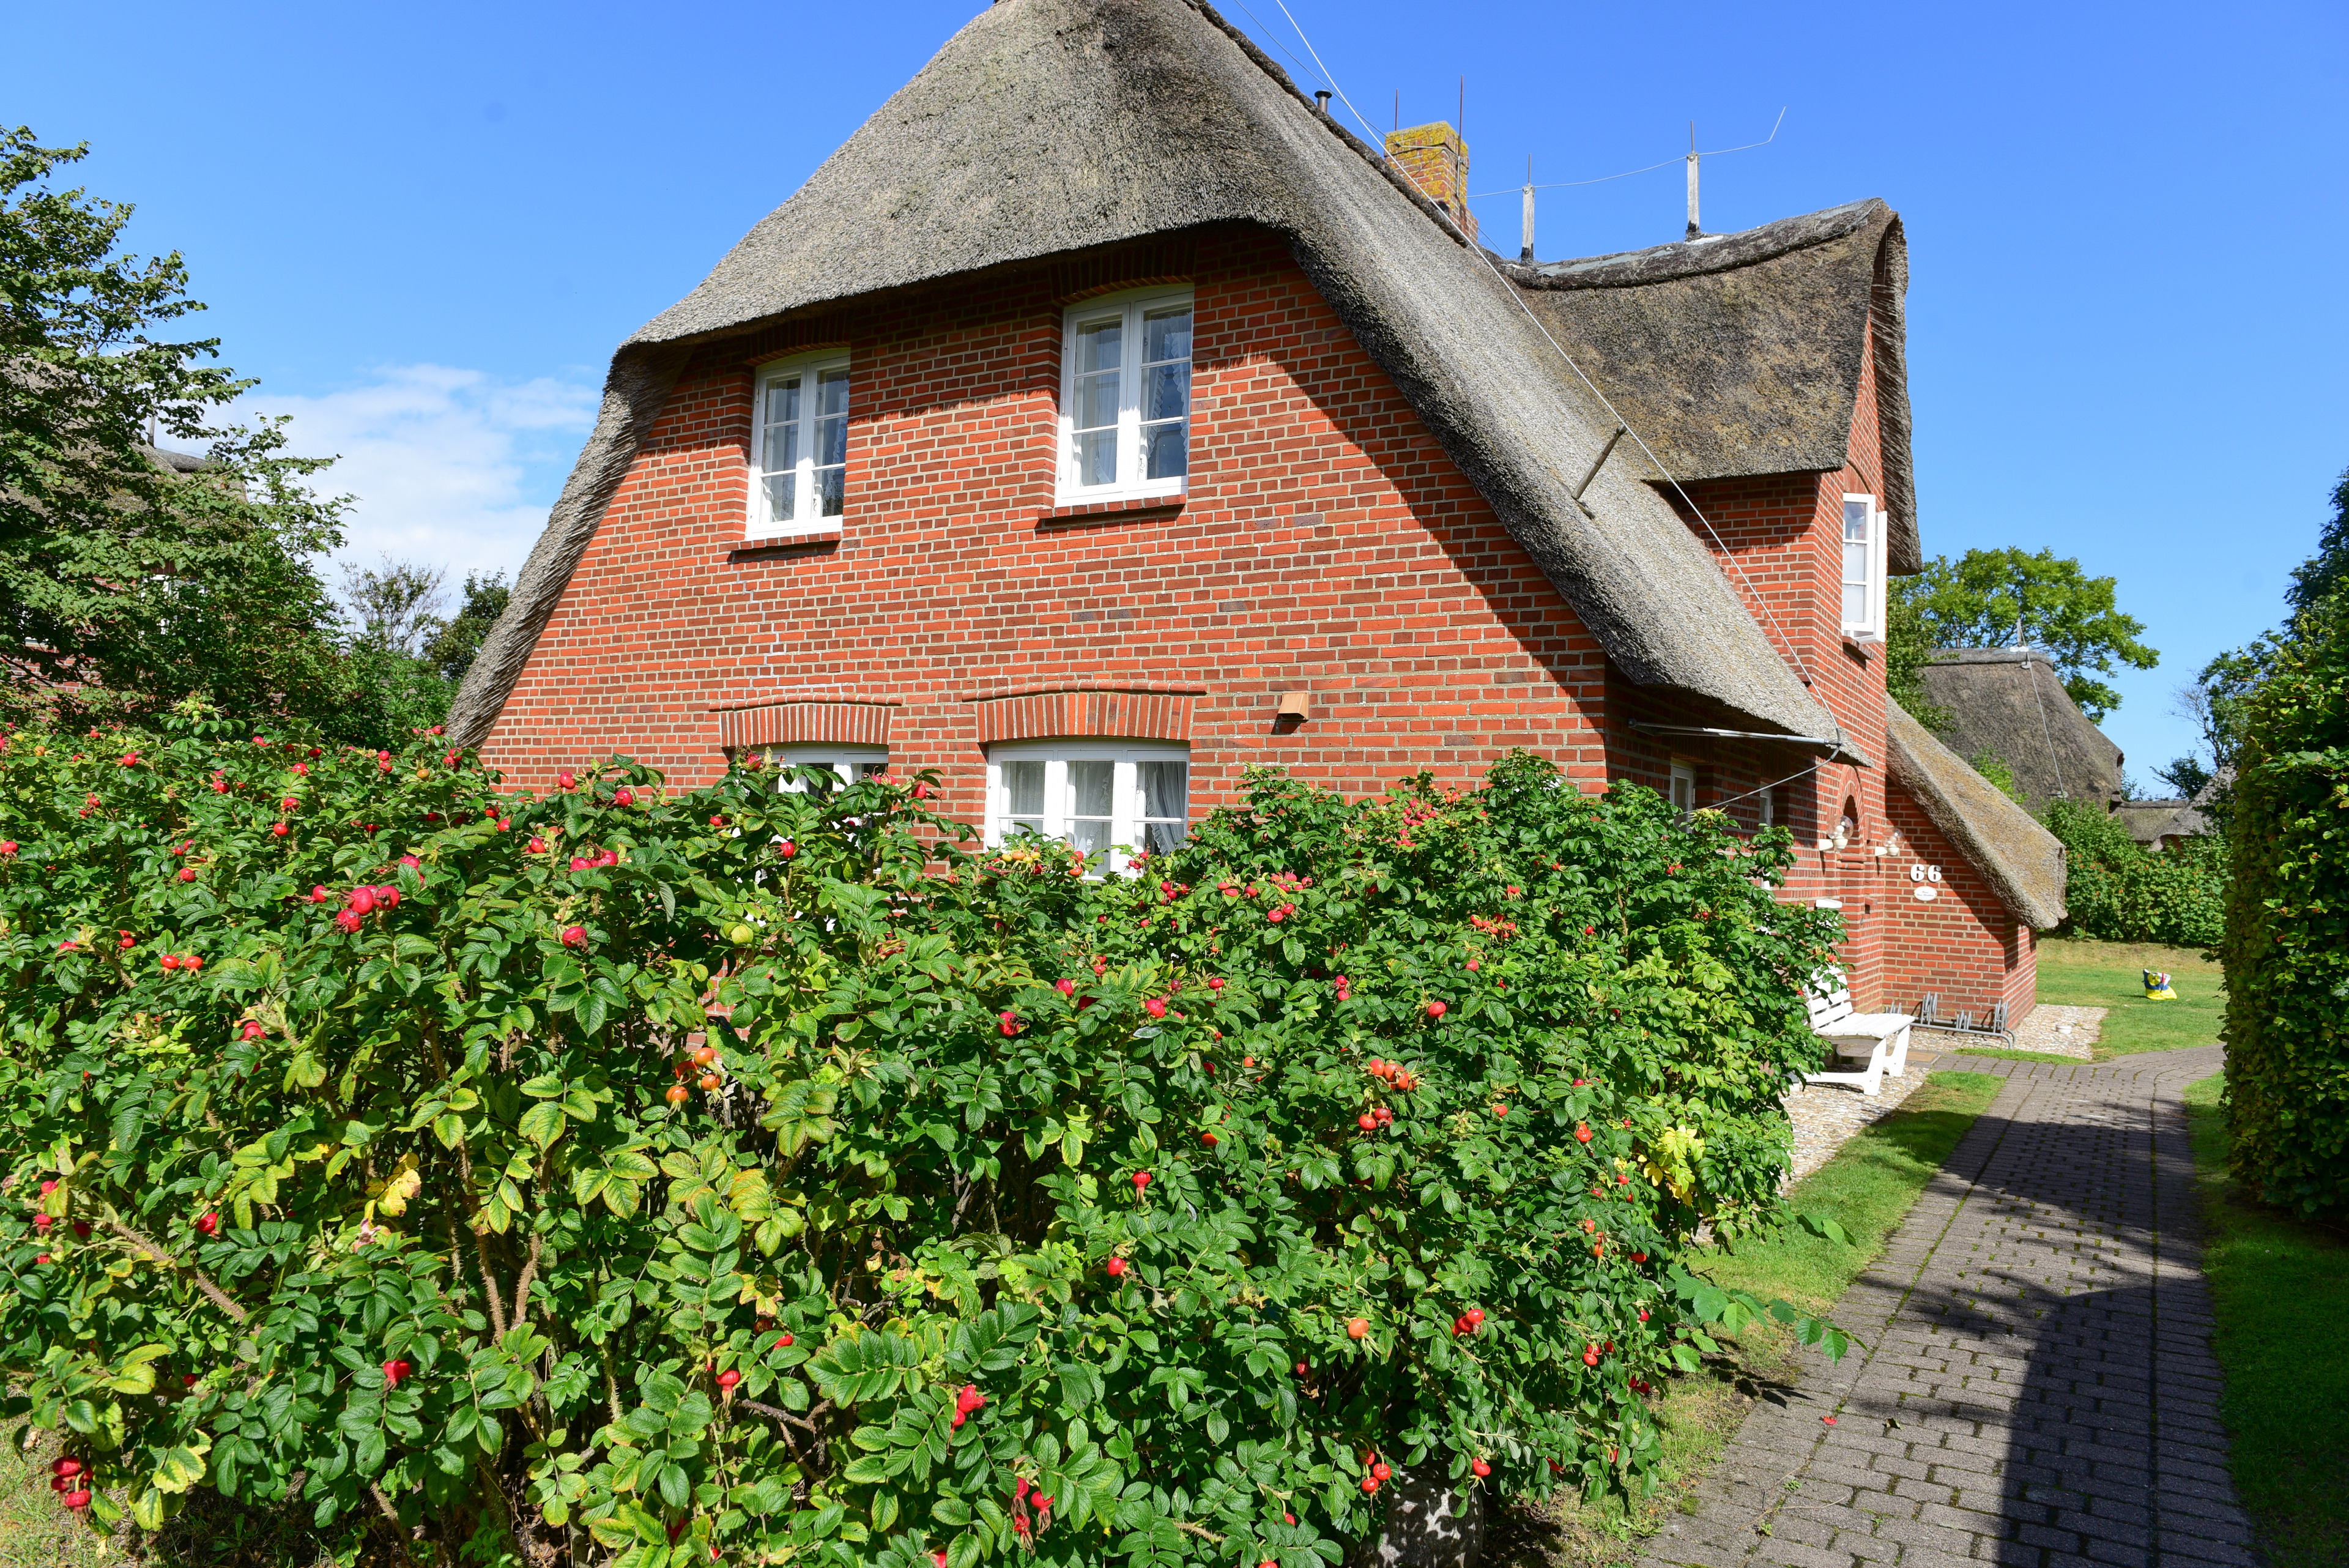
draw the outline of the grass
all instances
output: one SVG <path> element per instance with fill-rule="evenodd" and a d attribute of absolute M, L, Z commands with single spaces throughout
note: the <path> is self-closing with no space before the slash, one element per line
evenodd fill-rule
<path fill-rule="evenodd" d="M 1847 1247 L 1800 1231 L 1695 1263 L 1718 1282 L 1819 1312 L 1826 1311 L 1880 1251 L 1926 1185 L 2002 1085 L 1990 1075 L 1938 1071 L 1902 1105 L 1847 1141 L 1824 1167 L 1790 1190 L 1793 1207 L 1834 1217 L 1850 1232 L 1856 1244 Z M 1494 1520 L 1486 1559 L 1506 1568 L 1607 1568 L 1636 1559 L 1672 1511 L 1694 1511 L 1693 1490 L 1757 1401 L 1791 1388 L 1801 1373 L 1790 1334 L 1767 1322 L 1749 1331 L 1696 1375 L 1672 1379 L 1654 1407 L 1663 1441 L 1663 1479 L 1653 1496 L 1627 1504 L 1614 1498 L 1586 1501 L 1573 1491 L 1560 1491 L 1538 1508 L 1510 1509 Z"/>
<path fill-rule="evenodd" d="M 48 1467 L 57 1451 L 52 1441 L 37 1441 L 29 1451 L 19 1447 L 22 1427 L 0 1438 L 0 1568 L 91 1568 L 110 1559 L 119 1562 L 124 1554 L 66 1513 L 50 1490 Z"/>
<path fill-rule="evenodd" d="M 2212 1345 L 2225 1376 L 2221 1414 L 2229 1431 L 2234 1483 L 2272 1568 L 2327 1568 L 2349 1561 L 2349 1449 L 2340 1439 L 2349 1424 L 2349 1358 L 2341 1349 L 2341 1324 L 2349 1319 L 2349 1237 L 2341 1229 L 2302 1221 L 2251 1201 L 2224 1174 L 2228 1137 L 2221 1101 L 2224 1079 L 2215 1075 L 2185 1091 L 2207 1224 L 2202 1265 L 2211 1291 L 2216 1322 Z"/>
<path fill-rule="evenodd" d="M 2220 966 L 2192 950 L 2066 938 L 2043 940 L 2038 952 L 2038 998 L 2041 1002 L 2108 1008 L 2101 1037 L 2093 1049 L 2096 1062 L 2141 1052 L 2188 1048 L 2216 1043 L 2224 1017 L 2223 975 Z M 2177 1001 L 2155 1002 L 2144 998 L 2141 971 L 2149 968 L 2170 972 Z"/>

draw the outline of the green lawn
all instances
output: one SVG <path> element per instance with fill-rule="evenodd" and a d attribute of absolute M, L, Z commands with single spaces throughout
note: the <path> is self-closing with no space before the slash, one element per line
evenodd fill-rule
<path fill-rule="evenodd" d="M 2225 1011 L 2221 968 L 2193 950 L 2141 944 L 2109 943 L 2083 939 L 2049 939 L 2041 943 L 2038 959 L 2038 1000 L 2057 1004 L 2105 1006 L 2109 1009 L 2094 1056 L 2098 1061 L 2135 1053 L 2194 1047 L 2217 1043 Z M 2148 968 L 2169 971 L 2178 998 L 2175 1002 L 2150 1002 L 2144 998 L 2141 971 Z"/>
<path fill-rule="evenodd" d="M 50 1488 L 48 1468 L 57 1450 L 49 1441 L 38 1441 L 29 1452 L 19 1448 L 22 1426 L 0 1435 L 0 1568 L 92 1568 L 108 1558 L 109 1543 L 62 1510 Z M 112 1558 L 120 1562 L 123 1553 L 113 1550 Z"/>
<path fill-rule="evenodd" d="M 1838 1220 L 1856 1239 L 1850 1248 L 1800 1231 L 1727 1255 L 1693 1258 L 1691 1266 L 1723 1283 L 1817 1311 L 1828 1309 L 1874 1258 L 1973 1121 L 1996 1096 L 2002 1081 L 1988 1075 L 1937 1071 L 1908 1101 L 1847 1142 L 1826 1166 L 1793 1189 L 1789 1199 L 1798 1210 L 1826 1213 Z M 1656 1406 L 1665 1449 L 1665 1480 L 1653 1497 L 1627 1508 L 1613 1500 L 1587 1504 L 1569 1490 L 1537 1510 L 1506 1510 L 1494 1521 L 1485 1559 L 1499 1568 L 1609 1568 L 1640 1557 L 1645 1542 L 1675 1508 L 1693 1511 L 1692 1490 L 1729 1441 L 1755 1400 L 1772 1389 L 1791 1386 L 1801 1373 L 1789 1334 L 1773 1322 L 1754 1328 L 1698 1375 L 1673 1379 Z"/>
<path fill-rule="evenodd" d="M 2230 1436 L 2234 1482 L 2273 1568 L 2330 1568 L 2349 1561 L 2349 1449 L 2341 1438 L 2349 1428 L 2349 1351 L 2344 1351 L 2343 1324 L 2349 1322 L 2349 1238 L 2341 1229 L 2302 1222 L 2249 1201 L 2225 1176 L 2227 1135 L 2221 1101 L 2223 1077 L 2214 1075 L 2186 1090 L 2207 1226 L 2203 1266 L 2212 1292 L 2216 1324 L 2212 1343 L 2224 1374 L 2222 1413 Z"/>

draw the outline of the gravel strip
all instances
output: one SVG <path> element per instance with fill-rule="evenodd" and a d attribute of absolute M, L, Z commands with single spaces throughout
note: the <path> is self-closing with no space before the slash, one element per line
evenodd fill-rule
<path fill-rule="evenodd" d="M 1785 1097 L 1793 1124 L 1794 1159 L 1789 1182 L 1809 1175 L 1824 1165 L 1845 1141 L 1880 1116 L 1898 1106 L 1922 1084 L 1939 1052 L 1921 1047 L 1913 1033 L 1903 1077 L 1882 1076 L 1879 1094 L 1869 1097 L 1855 1084 L 1809 1084 Z"/>
<path fill-rule="evenodd" d="M 2088 1061 L 2108 1009 L 2097 1006 L 2069 1006 L 2044 1003 L 2036 1007 L 2016 1029 L 2014 1049 L 2063 1055 Z"/>

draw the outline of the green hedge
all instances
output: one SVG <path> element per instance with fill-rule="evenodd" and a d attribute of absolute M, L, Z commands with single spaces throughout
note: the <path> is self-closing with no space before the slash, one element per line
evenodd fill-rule
<path fill-rule="evenodd" d="M 2226 841 L 2213 835 L 2196 836 L 2168 853 L 2151 850 L 2133 840 L 2119 818 L 2099 805 L 2052 800 L 2042 819 L 2066 849 L 2067 880 L 2065 896 L 2069 928 L 2082 935 L 2106 940 L 2210 949 L 2220 940 L 2230 871 Z"/>
<path fill-rule="evenodd" d="M 0 753 L 0 1369 L 12 1411 L 66 1435 L 96 1521 L 153 1527 L 201 1484 L 251 1504 L 298 1503 L 337 1554 L 396 1523 L 481 1563 L 601 1550 L 629 1568 L 703 1568 L 712 1558 L 955 1568 L 1033 1552 L 1053 1562 L 1323 1564 L 1378 1529 L 1383 1480 L 1410 1465 L 1464 1487 L 1644 1489 L 1661 1452 L 1649 1391 L 1760 1308 L 1680 1266 L 1701 1220 L 1730 1238 L 1775 1225 L 1789 1137 L 1779 1093 L 1819 1052 L 1785 977 L 1829 956 L 1833 920 L 1771 897 L 1791 857 L 1783 833 L 1752 846 L 1638 789 L 1597 801 L 1522 756 L 1464 795 L 1416 784 L 1355 804 L 1270 775 L 1139 876 L 1090 879 L 1067 848 L 1032 842 L 988 854 L 928 809 L 926 779 L 831 788 L 750 770 L 677 797 L 647 769 L 615 763 L 533 800 L 428 735 L 394 756 L 251 735 L 191 717 L 163 736 L 15 734 Z"/>
<path fill-rule="evenodd" d="M 2229 987 L 2225 1033 L 2231 1169 L 2238 1179 L 2270 1201 L 2307 1215 L 2349 1214 L 2349 629 L 2338 602 L 2302 616 L 2294 638 L 2275 647 L 2262 678 L 2243 700 L 2230 836 L 2235 868 L 2221 951 Z"/>

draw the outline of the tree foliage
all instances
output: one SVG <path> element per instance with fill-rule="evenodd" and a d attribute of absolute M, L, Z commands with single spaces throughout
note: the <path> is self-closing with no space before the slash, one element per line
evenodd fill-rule
<path fill-rule="evenodd" d="M 2045 805 L 2044 823 L 2065 847 L 2067 925 L 2077 933 L 2100 940 L 2210 949 L 2220 940 L 2230 861 L 2225 839 L 2214 835 L 2195 835 L 2170 851 L 2155 850 L 2135 841 L 2120 818 L 2099 803 L 2054 800 Z"/>
<path fill-rule="evenodd" d="M 374 568 L 351 565 L 345 568 L 343 595 L 357 630 L 357 642 L 364 647 L 416 658 L 442 623 L 437 613 L 445 598 L 442 589 L 446 570 L 393 559 L 387 556 Z"/>
<path fill-rule="evenodd" d="M 2294 570 L 2286 599 L 2295 613 L 2318 607 L 2349 584 L 2349 471 L 2344 471 L 2329 495 L 2334 515 L 2323 526 L 2316 552 Z"/>
<path fill-rule="evenodd" d="M 2309 1214 L 2349 1215 L 2349 1040 L 2342 1023 L 2349 999 L 2349 595 L 2338 595 L 2297 617 L 2292 633 L 2269 652 L 2261 678 L 2243 694 L 2229 831 L 2236 868 L 2222 949 L 2229 994 L 2226 1028 L 2231 1164 L 2238 1178 L 2273 1201 Z"/>
<path fill-rule="evenodd" d="M 2238 873 L 2227 903 L 2223 959 L 2229 985 L 2226 1032 L 2230 1168 L 2238 1179 L 2272 1202 L 2309 1215 L 2349 1216 L 2349 1041 L 2342 1023 L 2349 995 L 2349 476 L 2331 494 L 2336 511 L 2313 556 L 2295 572 L 2291 597 L 2297 612 L 2285 628 L 2213 661 L 2202 676 L 2220 760 L 2233 769 L 2223 820 Z"/>
<path fill-rule="evenodd" d="M 468 573 L 457 614 L 444 621 L 437 621 L 423 656 L 449 690 L 451 698 L 461 684 L 488 634 L 507 608 L 511 592 L 501 571 L 485 578 Z"/>
<path fill-rule="evenodd" d="M 1894 580 L 1888 625 L 1888 675 L 1905 672 L 1908 687 L 1917 687 L 1914 672 L 1938 648 L 2003 648 L 2023 641 L 2047 652 L 2071 697 L 2093 722 L 2121 704 L 2119 693 L 2096 677 L 2115 673 L 2117 665 L 2150 670 L 2158 660 L 2158 653 L 2138 640 L 2145 625 L 2117 609 L 2116 578 L 2086 576 L 2077 559 L 2009 548 L 1969 551 L 1956 562 L 1937 556 L 1921 574 Z M 1907 706 L 1902 686 L 1895 684 L 1893 695 Z"/>
<path fill-rule="evenodd" d="M 223 408 L 252 385 L 215 364 L 216 339 L 175 339 L 168 327 L 201 306 L 186 296 L 186 272 L 178 254 L 141 259 L 118 250 L 133 209 L 49 182 L 86 150 L 47 148 L 23 127 L 0 132 L 0 712 L 81 722 L 97 716 L 152 714 L 191 694 L 235 712 L 302 714 L 346 739 L 391 734 L 398 716 L 337 645 L 334 609 L 315 563 L 339 542 L 341 502 L 314 494 L 307 483 L 326 462 L 288 455 L 282 421 L 243 427 L 216 421 Z M 154 439 L 203 448 L 202 467 L 176 467 L 149 444 Z"/>
<path fill-rule="evenodd" d="M 306 1510 L 336 1552 L 391 1519 L 478 1563 L 597 1547 L 630 1568 L 700 1568 L 715 1556 L 928 1568 L 930 1560 L 1324 1564 L 1374 1531 L 1393 1471 L 1514 1490 L 1644 1488 L 1661 1453 L 1650 1391 L 1765 1307 L 1692 1271 L 1696 1227 L 1733 1240 L 1780 1222 L 1787 1076 L 1819 1059 L 1793 978 L 1830 959 L 1834 917 L 1771 898 L 1792 856 L 1783 832 L 1750 843 L 1636 788 L 1597 801 L 1522 756 L 1465 796 L 1416 784 L 1352 805 L 1271 774 L 1138 875 L 1092 879 L 1067 847 L 1037 840 L 988 854 L 924 805 L 934 785 L 741 771 L 678 799 L 647 769 L 616 763 L 533 800 L 429 736 L 395 754 L 257 737 L 191 713 L 166 734 L 94 743 L 26 731 L 0 751 L 1 1375 L 36 1424 L 58 1430 L 144 1526 L 202 1487 Z M 1841 1336 L 1779 1304 L 1807 1340 Z"/>

